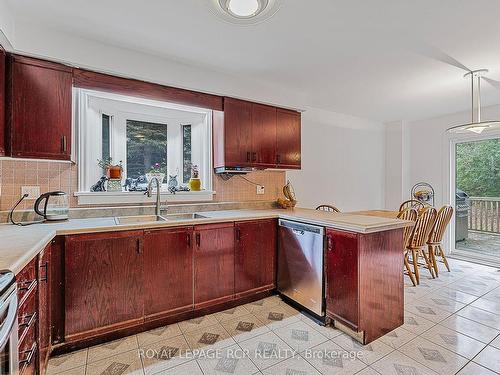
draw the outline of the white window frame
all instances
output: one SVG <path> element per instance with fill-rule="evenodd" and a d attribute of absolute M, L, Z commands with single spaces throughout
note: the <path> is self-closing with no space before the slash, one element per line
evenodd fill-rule
<path fill-rule="evenodd" d="M 121 160 L 126 172 L 126 120 L 132 120 L 167 124 L 168 143 L 167 148 L 168 173 L 165 179 L 161 194 L 163 200 L 180 202 L 205 201 L 213 201 L 212 180 L 212 110 L 192 107 L 163 102 L 83 89 L 74 88 L 73 93 L 74 112 L 75 156 L 78 167 L 78 190 L 75 194 L 78 198 L 79 204 L 89 204 L 142 203 L 152 201 L 153 197 L 147 199 L 142 192 L 90 192 L 89 187 L 99 179 L 100 173 L 96 167 L 97 159 L 102 157 L 102 114 L 110 115 L 110 155 L 115 163 Z M 168 175 L 178 173 L 177 181 L 181 184 L 183 170 L 182 125 L 191 125 L 192 149 L 191 160 L 200 166 L 200 177 L 202 181 L 202 192 L 179 192 L 172 194 L 166 190 Z M 171 141 L 177 137 L 180 141 Z"/>

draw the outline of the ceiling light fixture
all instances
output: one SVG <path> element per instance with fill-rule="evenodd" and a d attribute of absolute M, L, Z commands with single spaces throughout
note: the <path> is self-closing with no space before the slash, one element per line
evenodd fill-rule
<path fill-rule="evenodd" d="M 228 22 L 236 24 L 247 25 L 257 24 L 266 20 L 273 16 L 279 8 L 279 0 L 212 0 L 214 6 L 211 8 L 216 10 L 219 17 Z"/>
<path fill-rule="evenodd" d="M 472 132 L 480 135 L 485 130 L 489 130 L 497 128 L 500 128 L 500 121 L 481 121 L 481 103 L 480 90 L 481 80 L 488 71 L 487 69 L 479 69 L 481 70 L 470 71 L 463 76 L 466 78 L 471 78 L 472 114 L 472 122 L 452 127 L 446 130 L 452 133 L 467 133 Z"/>
<path fill-rule="evenodd" d="M 234 15 L 238 17 L 250 17 L 255 16 L 261 5 L 258 0 L 228 0 L 227 3 L 228 10 Z"/>

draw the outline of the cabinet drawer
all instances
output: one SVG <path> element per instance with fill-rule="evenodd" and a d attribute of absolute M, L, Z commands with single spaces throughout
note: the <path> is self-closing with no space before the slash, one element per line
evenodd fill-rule
<path fill-rule="evenodd" d="M 18 314 L 18 336 L 21 344 L 27 334 L 33 325 L 34 326 L 36 323 L 38 318 L 37 314 L 36 295 L 36 288 L 34 288 L 26 295 L 23 304 L 19 307 Z"/>
<path fill-rule="evenodd" d="M 37 284 L 36 261 L 35 257 L 25 268 L 16 275 L 16 279 L 18 286 L 18 297 L 21 305 L 24 303 L 23 299 L 29 291 L 35 288 Z"/>

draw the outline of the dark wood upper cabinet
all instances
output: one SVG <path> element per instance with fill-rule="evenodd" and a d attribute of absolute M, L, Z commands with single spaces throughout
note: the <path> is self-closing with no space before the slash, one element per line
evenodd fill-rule
<path fill-rule="evenodd" d="M 5 148 L 6 126 L 5 110 L 6 102 L 6 54 L 3 48 L 0 45 L 0 156 L 4 156 L 6 151 Z"/>
<path fill-rule="evenodd" d="M 253 103 L 252 106 L 252 165 L 258 167 L 271 168 L 276 166 L 276 154 L 277 110 L 275 107 Z"/>
<path fill-rule="evenodd" d="M 404 308 L 404 287 L 402 267 L 403 263 L 403 230 L 399 229 L 367 234 L 359 234 L 335 230 L 327 229 L 326 264 L 326 313 L 328 317 L 337 321 L 358 332 L 363 332 L 363 342 L 367 344 L 402 325 Z"/>
<path fill-rule="evenodd" d="M 301 169 L 301 114 L 298 112 L 282 109 L 277 109 L 277 131 L 276 154 L 276 160 L 278 167 L 290 169 Z"/>
<path fill-rule="evenodd" d="M 235 251 L 235 292 L 237 298 L 243 296 L 266 290 L 272 290 L 275 286 L 275 279 L 277 240 L 277 220 L 260 220 L 235 223 L 236 238 Z"/>
<path fill-rule="evenodd" d="M 220 157 L 214 157 L 214 167 L 218 167 L 225 166 L 230 167 L 247 166 L 251 166 L 252 156 L 252 104 L 246 101 L 229 98 L 225 98 L 225 111 L 220 113 L 220 121 L 214 124 L 214 148 L 220 147 L 220 150 L 214 150 L 214 156 L 217 152 L 221 153 Z M 216 129 L 219 124 L 220 126 Z"/>
<path fill-rule="evenodd" d="M 195 308 L 201 308 L 231 300 L 234 298 L 234 242 L 235 236 L 234 227 L 234 223 L 213 224 L 195 226 L 194 235 L 194 289 Z"/>
<path fill-rule="evenodd" d="M 131 232 L 112 232 L 96 234 L 73 235 L 66 237 L 64 266 L 65 270 L 65 286 L 64 290 L 65 316 L 64 323 L 66 340 L 76 339 L 90 336 L 135 324 L 142 321 L 144 313 L 143 266 L 143 231 L 133 231 Z"/>
<path fill-rule="evenodd" d="M 214 168 L 229 167 L 227 168 L 243 167 L 300 169 L 301 165 L 301 113 L 293 111 L 231 98 L 224 98 L 224 111 L 214 111 L 213 118 L 213 146 Z"/>
<path fill-rule="evenodd" d="M 72 69 L 66 66 L 41 60 L 12 55 L 9 57 L 8 73 L 7 106 L 7 148 L 12 157 L 26 157 L 52 159 L 69 160 L 71 153 L 72 82 Z"/>
<path fill-rule="evenodd" d="M 39 284 L 38 295 L 38 329 L 39 351 L 39 368 L 41 373 L 44 373 L 44 370 L 48 362 L 51 341 L 50 336 L 51 331 L 50 327 L 51 321 L 50 317 L 51 311 L 50 312 L 51 306 L 49 281 L 51 277 L 50 273 L 51 269 L 51 243 L 39 254 L 38 263 L 38 286 Z"/>
<path fill-rule="evenodd" d="M 181 227 L 172 229 L 150 230 L 145 231 L 144 242 L 144 306 L 146 318 L 159 318 L 163 315 L 193 310 L 193 256 L 192 243 L 193 227 Z"/>

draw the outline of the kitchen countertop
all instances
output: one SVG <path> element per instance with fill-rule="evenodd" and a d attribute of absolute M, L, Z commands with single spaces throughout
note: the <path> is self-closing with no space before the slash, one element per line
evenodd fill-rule
<path fill-rule="evenodd" d="M 113 217 L 85 219 L 73 219 L 68 221 L 38 224 L 22 227 L 9 224 L 0 224 L 0 270 L 8 270 L 17 273 L 53 239 L 57 235 L 62 235 L 157 228 L 205 224 L 233 221 L 239 221 L 269 218 L 278 218 L 294 220 L 336 229 L 361 233 L 371 233 L 400 228 L 414 224 L 411 222 L 388 218 L 345 213 L 335 213 L 297 208 L 292 210 L 276 209 L 252 210 L 235 210 L 200 212 L 206 218 L 201 218 L 181 220 L 170 220 L 162 222 L 116 225 Z"/>

